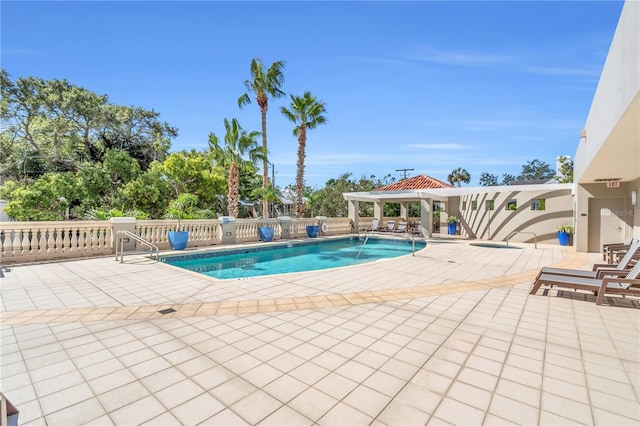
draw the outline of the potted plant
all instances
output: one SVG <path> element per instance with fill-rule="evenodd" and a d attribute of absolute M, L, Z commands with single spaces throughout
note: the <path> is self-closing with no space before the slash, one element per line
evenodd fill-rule
<path fill-rule="evenodd" d="M 197 200 L 197 196 L 189 193 L 183 193 L 176 199 L 172 200 L 166 212 L 165 217 L 169 219 L 177 219 L 177 226 L 175 231 L 169 231 L 168 236 L 169 244 L 173 250 L 184 250 L 187 245 L 189 236 L 188 232 L 181 229 L 181 219 L 191 219 L 194 217 Z"/>
<path fill-rule="evenodd" d="M 569 245 L 570 237 L 574 232 L 574 228 L 572 225 L 564 224 L 563 225 L 559 225 L 557 229 L 558 229 L 557 235 L 558 235 L 559 244 L 563 246 L 567 246 Z"/>
<path fill-rule="evenodd" d="M 318 236 L 319 230 L 319 225 L 307 225 L 306 228 L 306 232 L 308 237 L 311 238 L 315 238 Z"/>
<path fill-rule="evenodd" d="M 456 235 L 457 229 L 457 225 L 459 221 L 459 219 L 455 216 L 448 216 L 447 220 L 448 224 L 448 233 L 451 235 Z"/>

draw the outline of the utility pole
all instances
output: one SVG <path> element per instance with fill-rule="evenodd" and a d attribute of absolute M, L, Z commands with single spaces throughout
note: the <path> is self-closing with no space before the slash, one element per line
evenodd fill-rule
<path fill-rule="evenodd" d="M 402 169 L 397 169 L 394 171 L 402 171 L 404 174 L 403 180 L 407 178 L 407 171 L 412 171 L 416 169 L 410 168 L 404 168 Z"/>
<path fill-rule="evenodd" d="M 271 164 L 272 168 L 272 185 L 274 188 L 275 190 L 275 166 L 272 162 Z"/>

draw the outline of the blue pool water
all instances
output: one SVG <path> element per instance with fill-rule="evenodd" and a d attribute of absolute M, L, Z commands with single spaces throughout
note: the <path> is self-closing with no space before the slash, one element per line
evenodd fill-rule
<path fill-rule="evenodd" d="M 300 244 L 278 245 L 266 247 L 238 249 L 227 251 L 161 257 L 163 262 L 220 279 L 232 279 L 286 273 L 318 270 L 365 263 L 387 258 L 392 258 L 412 253 L 412 242 L 369 238 L 363 248 L 363 239 L 354 238 Z M 425 248 L 426 243 L 421 241 L 415 241 L 415 251 Z"/>

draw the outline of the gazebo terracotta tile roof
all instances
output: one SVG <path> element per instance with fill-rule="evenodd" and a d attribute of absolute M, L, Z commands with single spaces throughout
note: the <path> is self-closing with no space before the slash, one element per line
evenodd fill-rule
<path fill-rule="evenodd" d="M 374 191 L 391 191 L 410 190 L 423 189 L 446 188 L 453 188 L 453 186 L 449 184 L 425 175 L 419 175 L 414 177 L 402 180 L 380 188 L 375 189 Z"/>

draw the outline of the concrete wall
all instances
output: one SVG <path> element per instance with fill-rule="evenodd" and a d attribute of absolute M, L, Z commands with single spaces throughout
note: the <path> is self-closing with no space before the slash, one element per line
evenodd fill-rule
<path fill-rule="evenodd" d="M 447 206 L 447 215 L 454 215 L 461 219 L 461 235 L 473 238 L 503 241 L 513 232 L 517 231 L 521 232 L 510 237 L 509 242 L 534 242 L 534 236 L 527 233 L 535 233 L 538 243 L 547 243 L 558 244 L 557 235 L 557 226 L 564 224 L 574 224 L 573 215 L 573 196 L 570 189 L 519 192 L 516 187 L 510 191 L 510 187 L 504 187 L 504 192 L 485 193 L 479 192 L 458 197 L 450 197 Z M 532 210 L 532 202 L 538 199 L 545 199 L 545 210 Z M 486 210 L 486 200 L 494 200 L 494 210 Z M 509 210 L 507 206 L 510 200 L 515 200 L 516 210 Z M 477 202 L 477 209 L 473 210 L 473 201 Z"/>
<path fill-rule="evenodd" d="M 586 169 L 596 156 L 637 94 L 640 90 L 640 1 L 634 0 L 627 0 L 624 5 L 621 15 L 594 97 L 585 125 L 586 137 L 581 139 L 575 156 L 574 167 L 574 182 L 579 182 Z"/>
<path fill-rule="evenodd" d="M 602 183 L 584 184 L 578 186 L 576 196 L 577 203 L 576 210 L 576 225 L 575 246 L 577 251 L 585 252 L 590 251 L 599 251 L 598 245 L 609 242 L 621 241 L 628 237 L 640 238 L 640 211 L 637 199 L 635 207 L 631 204 L 631 193 L 634 189 L 640 195 L 640 178 L 630 182 L 621 182 L 619 188 L 608 188 Z M 598 226 L 599 218 L 594 216 L 594 212 L 589 210 L 590 202 L 595 199 L 606 201 L 612 199 L 622 199 L 622 205 L 612 213 L 621 218 L 622 229 L 619 235 L 610 237 L 610 241 L 601 241 L 594 245 L 592 241 L 598 241 L 600 230 Z"/>

